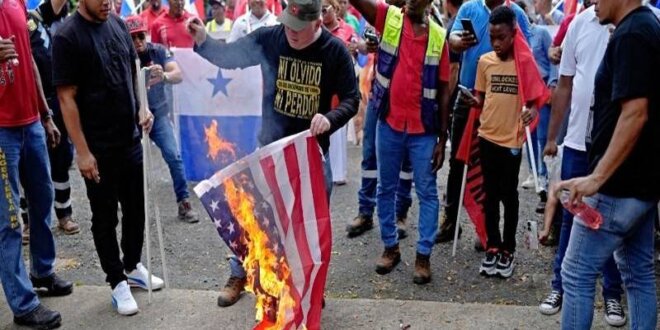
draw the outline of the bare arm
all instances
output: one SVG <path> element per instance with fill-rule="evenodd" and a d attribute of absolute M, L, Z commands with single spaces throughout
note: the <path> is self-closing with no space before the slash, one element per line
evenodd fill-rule
<path fill-rule="evenodd" d="M 375 26 L 376 22 L 377 8 L 377 0 L 350 0 L 351 5 L 357 9 L 365 18 L 370 25 Z"/>
<path fill-rule="evenodd" d="M 66 127 L 70 138 L 76 150 L 78 167 L 83 177 L 89 180 L 93 180 L 98 183 L 100 179 L 97 163 L 95 158 L 89 148 L 85 137 L 81 127 L 79 112 L 75 99 L 77 92 L 77 86 L 67 85 L 69 86 L 57 86 L 57 92 L 63 118 Z"/>
<path fill-rule="evenodd" d="M 449 95 L 453 95 L 455 90 L 458 83 L 458 79 L 459 73 L 460 63 L 450 63 L 450 76 L 448 88 L 449 88 Z"/>
<path fill-rule="evenodd" d="M 182 82 L 182 74 L 178 64 L 174 61 L 165 64 L 165 73 L 167 74 L 167 78 L 166 81 L 171 84 L 177 84 L 181 82 Z"/>
<path fill-rule="evenodd" d="M 634 148 L 648 119 L 648 98 L 638 98 L 622 102 L 622 109 L 613 133 L 613 137 L 610 142 L 605 153 L 598 163 L 592 174 L 588 176 L 561 182 L 558 189 L 568 189 L 570 192 L 570 199 L 571 203 L 576 204 L 580 202 L 584 196 L 590 196 L 596 194 L 602 186 L 614 173 L 628 157 Z"/>
<path fill-rule="evenodd" d="M 41 79 L 37 65 L 32 57 L 32 64 L 38 93 L 39 105 L 39 110 L 41 115 L 42 123 L 47 135 L 47 139 L 49 143 L 51 148 L 53 148 L 59 144 L 61 136 L 61 134 L 54 122 L 50 113 L 49 109 L 43 89 Z"/>
<path fill-rule="evenodd" d="M 544 155 L 554 156 L 557 152 L 556 142 L 557 136 L 568 108 L 569 108 L 572 96 L 573 78 L 572 76 L 567 76 L 561 75 L 557 86 L 553 94 L 552 99 L 551 118 L 548 127 L 547 143 L 544 151 Z"/>
<path fill-rule="evenodd" d="M 605 183 L 628 157 L 634 148 L 641 134 L 643 128 L 648 119 L 648 98 L 639 98 L 622 102 L 622 110 L 613 133 L 613 137 L 603 157 L 598 163 L 592 175 L 596 179 L 600 186 Z"/>

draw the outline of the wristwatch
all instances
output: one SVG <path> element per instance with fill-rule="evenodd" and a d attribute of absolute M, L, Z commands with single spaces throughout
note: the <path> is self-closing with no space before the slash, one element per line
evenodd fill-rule
<path fill-rule="evenodd" d="M 50 109 L 48 109 L 44 112 L 43 112 L 40 114 L 42 122 L 43 121 L 45 121 L 53 117 L 54 114 L 52 110 Z"/>

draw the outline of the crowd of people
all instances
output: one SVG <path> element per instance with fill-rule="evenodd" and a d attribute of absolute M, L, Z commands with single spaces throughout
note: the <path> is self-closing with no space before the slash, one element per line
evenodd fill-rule
<path fill-rule="evenodd" d="M 539 199 L 536 211 L 545 218 L 538 239 L 545 245 L 557 245 L 551 291 L 538 307 L 543 315 L 562 313 L 562 329 L 591 328 L 596 281 L 602 273 L 605 321 L 615 327 L 629 323 L 633 329 L 654 329 L 658 320 L 653 254 L 660 196 L 660 124 L 656 58 L 660 58 L 660 21 L 656 3 L 639 0 L 584 0 L 577 13 L 565 16 L 551 0 L 442 0 L 288 0 L 209 0 L 209 19 L 205 22 L 187 10 L 184 0 L 170 0 L 167 8 L 158 0 L 149 0 L 139 14 L 119 17 L 121 1 L 80 0 L 75 7 L 65 0 L 46 0 L 29 13 L 23 0 L 0 0 L 0 186 L 6 195 L 0 201 L 0 278 L 16 324 L 49 329 L 61 325 L 61 314 L 41 304 L 34 290 L 43 289 L 48 296 L 71 295 L 74 285 L 55 274 L 55 240 L 50 228 L 52 212 L 57 218 L 57 228 L 70 236 L 81 231 L 73 213 L 69 172 L 73 159 L 85 182 L 96 252 L 111 289 L 111 303 L 120 315 L 133 315 L 139 311 L 130 287 L 158 290 L 164 283 L 141 264 L 144 235 L 143 136 L 156 143 L 170 171 L 180 221 L 195 224 L 200 217 L 192 208 L 183 165 L 172 122 L 172 87 L 184 78 L 170 48 L 189 48 L 220 68 L 233 69 L 260 65 L 263 79 L 262 122 L 257 141 L 263 146 L 308 128 L 321 145 L 328 202 L 334 185 L 346 183 L 348 123 L 357 113 L 362 146 L 362 174 L 357 216 L 345 226 L 349 239 L 371 231 L 377 216 L 383 248 L 374 270 L 385 276 L 401 263 L 400 241 L 410 236 L 408 215 L 413 184 L 420 205 L 413 282 L 421 286 L 432 281 L 431 256 L 434 246 L 462 237 L 458 218 L 465 163 L 456 157 L 472 111 L 478 115 L 478 144 L 483 182 L 486 241 L 474 244 L 485 255 L 475 270 L 487 277 L 510 278 L 515 271 L 519 212 L 519 173 L 526 153 L 531 175 L 521 186 L 536 189 Z M 247 276 L 239 257 L 230 257 L 230 277 L 218 296 L 218 305 L 225 308 L 239 301 Z M 592 207 L 603 217 L 599 229 L 593 230 L 583 215 L 572 211 Z M 448 155 L 449 174 L 442 199 L 438 191 L 437 174 Z M 552 178 L 543 159 L 561 158 L 561 179 Z M 21 243 L 30 245 L 30 269 L 24 265 Z M 294 68 L 316 69 L 320 74 L 301 77 Z M 140 88 L 148 88 L 147 104 L 140 104 Z M 138 86 L 138 75 L 146 73 L 146 86 Z M 121 207 L 121 242 L 116 232 Z M 628 316 L 620 300 L 627 293 Z M 534 131 L 526 140 L 526 127 Z M 533 152 L 523 152 L 526 143 Z"/>

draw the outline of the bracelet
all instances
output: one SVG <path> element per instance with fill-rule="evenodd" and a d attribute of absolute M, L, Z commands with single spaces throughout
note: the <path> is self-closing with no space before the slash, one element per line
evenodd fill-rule
<path fill-rule="evenodd" d="M 41 120 L 44 121 L 45 121 L 53 117 L 54 114 L 52 110 L 51 109 L 47 109 L 44 114 L 43 112 L 39 115 L 41 115 Z"/>

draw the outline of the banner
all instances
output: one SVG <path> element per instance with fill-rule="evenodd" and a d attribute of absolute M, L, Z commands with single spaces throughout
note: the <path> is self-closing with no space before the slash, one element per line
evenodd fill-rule
<path fill-rule="evenodd" d="M 258 147 L 257 137 L 261 124 L 262 78 L 260 67 L 256 66 L 240 70 L 230 70 L 220 69 L 189 49 L 173 49 L 174 57 L 183 73 L 183 82 L 174 86 L 174 112 L 177 116 L 181 149 L 187 180 L 199 181 L 209 177 L 234 161 L 254 151 Z"/>

